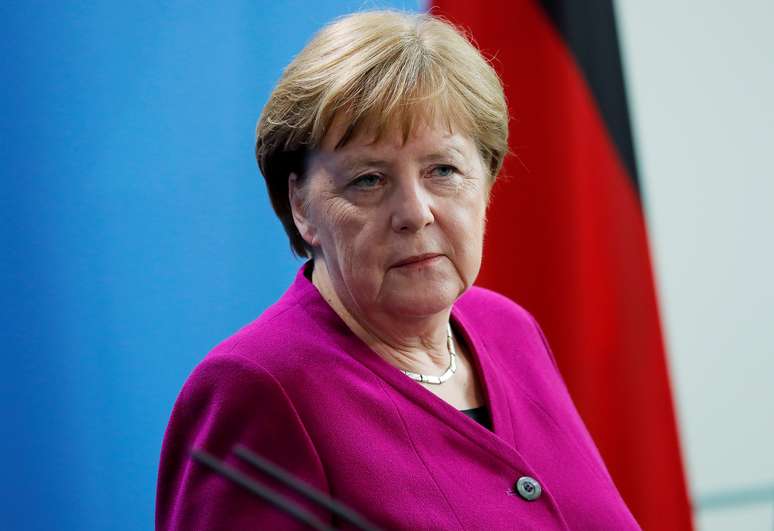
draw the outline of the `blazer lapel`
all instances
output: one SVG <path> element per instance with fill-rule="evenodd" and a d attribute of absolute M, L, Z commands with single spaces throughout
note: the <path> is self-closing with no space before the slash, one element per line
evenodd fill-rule
<path fill-rule="evenodd" d="M 443 424 L 465 436 L 478 446 L 486 449 L 500 459 L 512 465 L 526 466 L 526 463 L 514 446 L 514 428 L 506 394 L 501 382 L 498 378 L 499 368 L 496 362 L 486 351 L 485 344 L 466 323 L 464 319 L 457 311 L 452 310 L 452 325 L 456 331 L 462 334 L 471 352 L 473 365 L 478 374 L 487 406 L 492 417 L 493 431 L 488 430 L 416 382 L 407 377 L 398 369 L 381 358 L 350 332 L 341 338 L 349 343 L 347 349 L 351 356 L 367 367 L 395 390 L 428 413 L 441 419 Z"/>

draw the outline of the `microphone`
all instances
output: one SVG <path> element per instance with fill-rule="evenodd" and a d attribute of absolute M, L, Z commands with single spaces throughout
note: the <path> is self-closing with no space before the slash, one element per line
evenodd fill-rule
<path fill-rule="evenodd" d="M 301 480 L 277 465 L 256 454 L 241 444 L 231 448 L 234 454 L 249 465 L 286 486 L 292 490 L 331 512 L 335 515 L 351 524 L 356 528 L 363 531 L 380 531 L 378 528 L 348 506 L 332 498 L 325 493 Z M 191 449 L 191 458 L 208 467 L 215 472 L 256 496 L 261 498 L 290 516 L 313 529 L 324 531 L 333 531 L 333 528 L 299 505 L 289 498 L 275 491 L 271 488 L 253 479 L 239 470 L 216 458 L 202 449 Z"/>

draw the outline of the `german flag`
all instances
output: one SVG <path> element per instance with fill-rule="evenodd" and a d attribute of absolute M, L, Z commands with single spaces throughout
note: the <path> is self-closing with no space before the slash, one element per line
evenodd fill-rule
<path fill-rule="evenodd" d="M 501 181 L 496 185 L 489 214 L 483 268 L 478 283 L 510 296 L 534 314 L 544 329 L 569 389 L 621 493 L 640 525 L 647 530 L 691 530 L 692 524 L 676 426 L 625 93 L 612 1 L 526 0 L 476 2 L 435 0 L 431 9 L 466 31 L 492 61 L 504 84 L 511 112 L 510 147 L 513 154 L 506 162 Z"/>

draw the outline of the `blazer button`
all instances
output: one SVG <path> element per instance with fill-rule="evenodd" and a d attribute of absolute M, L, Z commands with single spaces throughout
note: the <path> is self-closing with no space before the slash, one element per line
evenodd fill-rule
<path fill-rule="evenodd" d="M 541 496 L 542 490 L 541 486 L 534 478 L 527 476 L 521 476 L 516 483 L 516 489 L 519 495 L 524 499 L 528 501 L 533 501 L 537 499 Z"/>

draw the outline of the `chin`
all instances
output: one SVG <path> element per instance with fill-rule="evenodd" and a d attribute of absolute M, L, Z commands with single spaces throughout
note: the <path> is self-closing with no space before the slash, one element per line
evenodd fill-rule
<path fill-rule="evenodd" d="M 390 308 L 391 312 L 407 316 L 420 317 L 432 315 L 449 309 L 463 292 L 459 285 L 452 286 L 439 286 L 435 289 L 427 286 L 408 291 L 398 291 L 391 293 L 389 298 L 384 301 L 384 305 Z"/>

